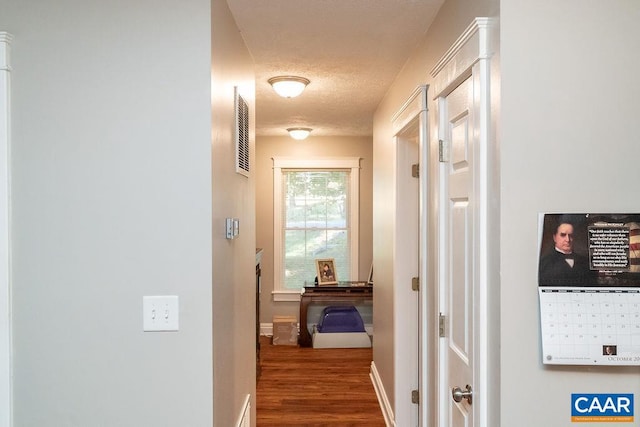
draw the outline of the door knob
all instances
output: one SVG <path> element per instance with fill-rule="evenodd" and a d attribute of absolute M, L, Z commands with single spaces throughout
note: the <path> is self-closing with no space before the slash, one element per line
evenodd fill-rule
<path fill-rule="evenodd" d="M 466 385 L 466 389 L 462 390 L 461 388 L 456 386 L 457 387 L 452 388 L 452 397 L 455 402 L 460 402 L 464 399 L 466 399 L 469 404 L 472 404 L 472 389 L 470 385 Z"/>

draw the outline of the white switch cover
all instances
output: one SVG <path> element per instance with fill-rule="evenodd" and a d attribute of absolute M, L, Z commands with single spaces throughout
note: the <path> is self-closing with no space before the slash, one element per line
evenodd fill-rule
<path fill-rule="evenodd" d="M 178 296 L 143 296 L 143 331 L 179 331 L 179 300 Z"/>

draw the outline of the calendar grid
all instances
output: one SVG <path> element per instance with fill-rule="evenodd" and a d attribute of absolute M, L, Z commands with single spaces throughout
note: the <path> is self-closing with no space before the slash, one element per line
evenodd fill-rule
<path fill-rule="evenodd" d="M 587 288 L 565 287 L 540 287 L 539 291 L 543 360 L 545 364 L 607 365 L 618 366 L 640 365 L 640 288 Z"/>

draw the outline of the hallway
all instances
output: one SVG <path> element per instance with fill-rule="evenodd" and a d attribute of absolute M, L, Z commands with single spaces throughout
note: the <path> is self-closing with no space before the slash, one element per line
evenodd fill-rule
<path fill-rule="evenodd" d="M 372 357 L 372 349 L 324 349 L 302 348 L 291 346 L 272 346 L 270 337 L 261 337 L 261 375 L 257 383 L 257 427 L 280 426 L 353 426 L 384 427 L 385 424 L 369 374 Z"/>

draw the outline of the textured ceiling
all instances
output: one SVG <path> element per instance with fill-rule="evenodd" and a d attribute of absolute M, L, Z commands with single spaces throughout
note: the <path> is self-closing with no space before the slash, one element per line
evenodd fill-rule
<path fill-rule="evenodd" d="M 255 62 L 256 78 L 256 132 L 258 136 L 275 135 L 286 135 L 286 128 L 300 126 L 313 128 L 312 136 L 371 136 L 373 113 L 394 79 L 431 23 L 443 0 L 228 0 L 229 6 L 247 46 Z M 312 82 L 299 98 L 285 99 L 276 95 L 266 81 L 276 75 L 294 75 L 308 78 Z"/>

